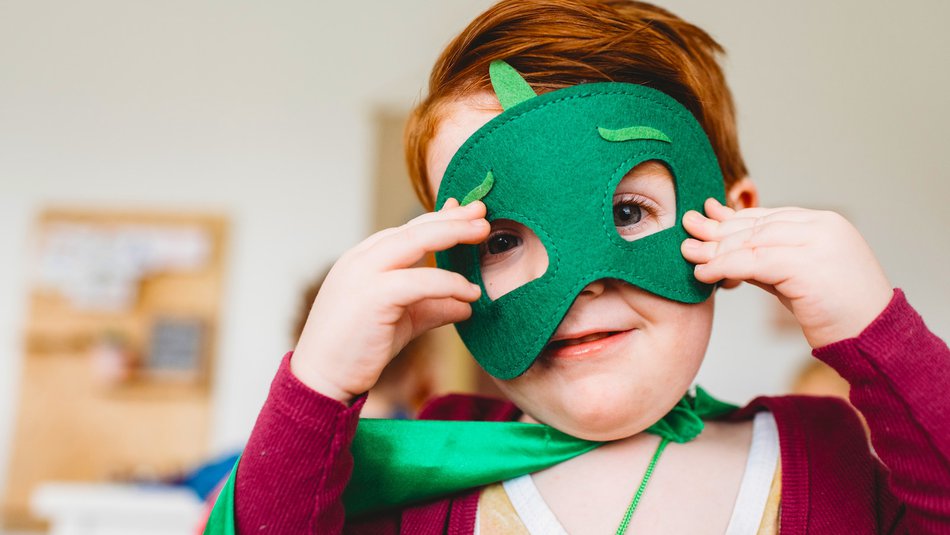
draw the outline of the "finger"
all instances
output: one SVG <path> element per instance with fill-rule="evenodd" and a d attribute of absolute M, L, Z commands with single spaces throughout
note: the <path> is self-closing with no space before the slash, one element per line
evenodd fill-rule
<path fill-rule="evenodd" d="M 809 224 L 784 221 L 770 221 L 766 219 L 756 219 L 751 226 L 726 235 L 722 240 L 718 242 L 717 256 L 740 248 L 775 247 L 785 246 L 790 247 L 797 247 L 808 242 L 813 230 Z"/>
<path fill-rule="evenodd" d="M 476 201 L 460 207 L 455 199 L 449 199 L 439 211 L 427 212 L 416 217 L 404 224 L 403 226 L 407 226 L 439 220 L 464 219 L 469 219 L 484 218 L 487 209 L 482 201 Z"/>
<path fill-rule="evenodd" d="M 709 218 L 721 221 L 733 217 L 736 211 L 733 209 L 720 203 L 716 198 L 708 198 L 704 203 L 704 211 Z"/>
<path fill-rule="evenodd" d="M 807 224 L 782 221 L 775 221 L 761 224 L 757 224 L 734 233 L 727 235 L 718 241 L 701 241 L 693 239 L 684 240 L 682 247 L 683 256 L 689 261 L 695 263 L 707 263 L 716 257 L 741 248 L 774 247 L 796 247 L 806 244 L 810 235 L 811 227 Z"/>
<path fill-rule="evenodd" d="M 792 209 L 780 211 L 774 210 L 767 212 L 758 212 L 760 215 L 754 217 L 741 211 L 737 212 L 729 219 L 718 220 L 704 215 L 694 210 L 690 210 L 683 215 L 683 226 L 689 233 L 697 238 L 715 240 L 725 235 L 758 225 L 780 221 L 787 221 L 801 223 L 811 223 L 814 219 L 814 215 L 801 211 Z"/>
<path fill-rule="evenodd" d="M 814 219 L 814 215 L 797 211 L 791 210 L 787 211 L 774 211 L 764 214 L 759 217 L 739 217 L 740 211 L 733 218 L 720 221 L 707 217 L 697 211 L 688 211 L 683 218 L 683 225 L 689 234 L 703 241 L 719 241 L 731 234 L 737 233 L 772 223 L 779 222 L 811 223 Z"/>
<path fill-rule="evenodd" d="M 355 252 L 360 252 L 370 249 L 381 240 L 398 233 L 406 227 L 429 222 L 443 220 L 467 220 L 483 218 L 486 212 L 486 206 L 479 200 L 460 207 L 457 200 L 450 198 L 444 203 L 443 208 L 437 211 L 427 212 L 416 217 L 402 225 L 381 230 L 368 237 L 351 250 Z"/>
<path fill-rule="evenodd" d="M 694 269 L 694 275 L 699 281 L 711 284 L 726 279 L 738 280 L 761 283 L 774 286 L 786 281 L 796 269 L 800 269 L 798 248 L 784 247 L 761 247 L 757 248 L 742 248 L 717 256 L 708 262 L 697 264 Z"/>
<path fill-rule="evenodd" d="M 490 225 L 484 218 L 469 220 L 455 220 L 435 221 L 402 227 L 399 231 L 381 239 L 364 253 L 359 260 L 380 270 L 406 268 L 414 265 L 428 253 L 445 250 L 461 243 L 476 244 L 485 240 L 490 232 Z"/>
<path fill-rule="evenodd" d="M 774 285 L 767 284 L 752 280 L 753 281 L 748 281 L 748 283 L 758 287 L 775 296 L 779 299 L 782 304 L 787 306 L 789 300 L 779 292 Z"/>
<path fill-rule="evenodd" d="M 718 283 L 719 288 L 726 289 L 726 290 L 733 289 L 741 285 L 745 281 L 730 279 L 724 279 Z"/>
<path fill-rule="evenodd" d="M 694 264 L 706 263 L 711 260 L 715 256 L 718 246 L 718 242 L 714 241 L 710 241 L 706 242 L 691 238 L 687 238 L 681 245 L 681 253 L 686 260 Z"/>
<path fill-rule="evenodd" d="M 760 207 L 745 208 L 737 210 L 721 204 L 716 198 L 708 198 L 704 204 L 704 210 L 708 218 L 721 221 L 734 218 L 753 218 L 779 216 L 791 219 L 798 220 L 811 219 L 816 211 L 787 206 L 770 208 Z"/>
<path fill-rule="evenodd" d="M 467 320 L 471 316 L 472 310 L 470 303 L 448 298 L 442 299 L 427 299 L 414 304 L 409 307 L 409 311 L 412 322 L 412 334 L 413 338 L 426 331 L 449 324 Z"/>
<path fill-rule="evenodd" d="M 463 276 L 457 273 L 437 268 L 413 268 L 396 270 L 385 274 L 381 287 L 381 291 L 385 292 L 387 301 L 398 306 L 406 307 L 427 299 L 442 299 L 449 298 L 465 302 L 472 302 L 478 299 L 482 293 L 479 286 L 470 282 Z"/>
<path fill-rule="evenodd" d="M 684 228 L 690 235 L 699 240 L 712 242 L 721 240 L 725 234 L 723 226 L 725 223 L 708 217 L 694 210 L 690 210 L 684 214 L 682 222 Z M 748 220 L 743 220 L 741 224 L 748 227 L 751 223 Z"/>

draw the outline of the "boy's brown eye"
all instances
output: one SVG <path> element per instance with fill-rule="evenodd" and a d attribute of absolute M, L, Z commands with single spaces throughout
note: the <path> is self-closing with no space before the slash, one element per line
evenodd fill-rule
<path fill-rule="evenodd" d="M 486 248 L 489 254 L 500 254 L 513 248 L 519 246 L 522 242 L 521 238 L 513 234 L 503 233 L 491 235 L 486 242 Z"/>
<path fill-rule="evenodd" d="M 643 210 L 639 205 L 632 203 L 619 203 L 613 207 L 615 226 L 620 227 L 632 225 L 637 223 L 643 218 Z"/>

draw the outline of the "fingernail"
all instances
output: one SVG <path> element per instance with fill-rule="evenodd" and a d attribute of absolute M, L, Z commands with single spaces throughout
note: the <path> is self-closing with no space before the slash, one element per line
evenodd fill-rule
<path fill-rule="evenodd" d="M 482 227 L 488 223 L 484 218 L 478 218 L 480 219 L 475 219 L 470 221 L 470 225 L 477 227 Z"/>
<path fill-rule="evenodd" d="M 699 243 L 697 240 L 691 239 L 686 239 L 683 243 L 684 248 L 688 250 L 697 250 L 699 247 Z"/>

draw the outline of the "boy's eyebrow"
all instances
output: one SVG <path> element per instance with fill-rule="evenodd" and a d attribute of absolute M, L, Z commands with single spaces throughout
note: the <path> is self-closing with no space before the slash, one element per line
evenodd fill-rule
<path fill-rule="evenodd" d="M 644 126 L 631 126 L 618 129 L 609 129 L 598 126 L 598 131 L 601 137 L 606 140 L 616 142 L 636 140 L 655 140 L 668 143 L 672 143 L 671 139 L 663 132 L 655 128 Z"/>

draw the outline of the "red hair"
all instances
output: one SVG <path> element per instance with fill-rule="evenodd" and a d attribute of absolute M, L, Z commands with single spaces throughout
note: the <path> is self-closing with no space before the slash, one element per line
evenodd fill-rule
<path fill-rule="evenodd" d="M 748 173 L 739 148 L 733 101 L 718 60 L 724 49 L 703 30 L 658 7 L 638 1 L 621 0 L 502 0 L 472 21 L 445 49 L 436 62 L 430 77 L 427 97 L 413 109 L 405 130 L 405 155 L 412 184 L 422 204 L 429 210 L 433 209 L 435 193 L 429 190 L 426 173 L 426 153 L 439 124 L 443 104 L 477 93 L 491 90 L 488 68 L 492 60 L 503 59 L 517 69 L 538 94 L 583 83 L 609 81 L 643 84 L 663 91 L 690 110 L 705 130 L 719 161 L 727 188 Z"/>

